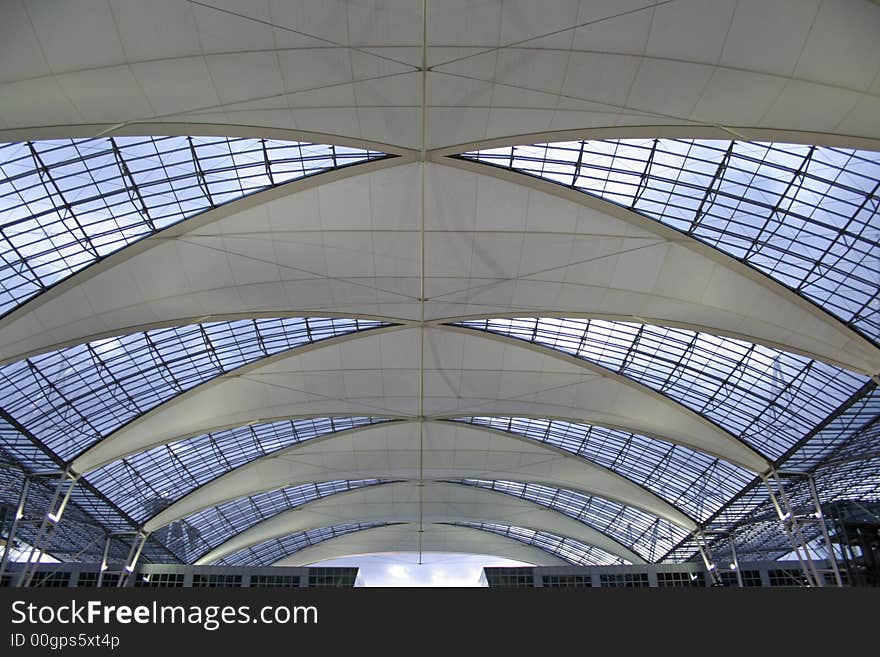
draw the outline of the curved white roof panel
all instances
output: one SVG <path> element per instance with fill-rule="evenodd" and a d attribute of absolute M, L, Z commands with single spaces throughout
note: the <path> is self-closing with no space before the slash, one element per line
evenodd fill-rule
<path fill-rule="evenodd" d="M 864 372 L 880 372 L 880 350 L 847 327 L 769 279 L 675 231 L 613 205 L 552 184 L 518 176 L 536 189 L 515 182 L 518 173 L 496 180 L 503 172 L 461 161 L 447 160 L 470 171 L 433 164 L 426 170 L 425 233 L 421 235 L 419 165 L 405 165 L 358 176 L 365 168 L 394 166 L 395 160 L 382 160 L 331 174 L 343 180 L 315 177 L 280 188 L 244 199 L 245 209 L 235 212 L 235 203 L 172 227 L 77 273 L 0 320 L 0 356 L 4 362 L 67 345 L 158 326 L 253 316 L 345 314 L 413 321 L 422 317 L 420 245 L 424 237 L 424 317 L 436 321 L 467 316 L 569 314 L 629 320 L 703 330 L 783 348 Z M 285 188 L 294 192 L 278 198 Z"/>
<path fill-rule="evenodd" d="M 567 452 L 512 434 L 459 423 L 427 422 L 421 427 L 416 423 L 405 422 L 365 427 L 317 438 L 255 460 L 197 488 L 147 520 L 143 529 L 153 531 L 191 514 L 226 501 L 267 490 L 316 481 L 374 478 L 396 480 L 450 480 L 474 478 L 542 482 L 551 486 L 582 491 L 638 507 L 688 529 L 697 527 L 693 520 L 660 497 L 607 469 Z"/>
<path fill-rule="evenodd" d="M 372 486 L 330 496 L 278 514 L 247 529 L 198 559 L 196 565 L 210 564 L 232 553 L 271 539 L 324 526 L 354 522 L 375 523 L 404 522 L 441 523 L 460 522 L 517 525 L 568 537 L 585 544 L 591 545 L 633 563 L 644 563 L 643 559 L 623 545 L 585 524 L 536 504 L 507 495 L 475 487 L 439 482 L 428 482 L 423 485 L 408 482 Z"/>
<path fill-rule="evenodd" d="M 427 22 L 427 146 L 435 148 L 490 138 L 555 130 L 636 126 L 752 127 L 877 139 L 880 9 L 865 0 L 836 0 L 795 4 L 779 0 L 746 4 L 734 2 L 596 3 L 571 0 L 428 3 L 427 18 L 418 3 L 392 2 L 382 4 L 237 1 L 218 7 L 172 3 L 153 6 L 110 0 L 106 2 L 33 5 L 12 2 L 4 12 L 2 42 L 16 57 L 4 58 L 0 90 L 0 126 L 25 139 L 41 128 L 83 125 L 104 132 L 139 123 L 208 123 L 328 133 L 415 148 L 421 146 L 422 22 Z"/>
<path fill-rule="evenodd" d="M 369 528 L 326 539 L 315 545 L 304 547 L 289 555 L 275 561 L 270 565 L 281 566 L 302 566 L 347 556 L 404 552 L 428 553 L 491 555 L 538 565 L 571 565 L 567 561 L 544 550 L 501 535 L 473 528 L 439 524 L 430 524 L 419 530 L 419 524 L 405 523 Z"/>
<path fill-rule="evenodd" d="M 403 327 L 377 328 L 359 337 L 354 333 L 266 359 L 216 378 L 174 398 L 133 420 L 72 461 L 76 472 L 85 472 L 129 454 L 213 430 L 299 416 L 362 414 L 406 418 L 429 417 L 442 418 L 469 415 L 516 415 L 563 418 L 621 428 L 690 446 L 760 472 L 768 467 L 767 461 L 737 438 L 685 407 L 625 377 L 565 355 L 495 335 L 453 327 L 435 327 L 421 330 Z M 418 383 L 423 371 L 424 385 Z"/>

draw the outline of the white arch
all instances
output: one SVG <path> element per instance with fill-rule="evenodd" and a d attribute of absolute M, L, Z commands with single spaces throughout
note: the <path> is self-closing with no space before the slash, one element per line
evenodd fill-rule
<path fill-rule="evenodd" d="M 367 426 L 319 437 L 267 455 L 216 478 L 195 489 L 145 522 L 144 529 L 150 532 L 198 511 L 234 499 L 273 489 L 320 481 L 373 478 L 397 480 L 455 480 L 471 478 L 541 483 L 558 488 L 570 489 L 615 500 L 638 508 L 689 530 L 696 529 L 696 523 L 680 510 L 653 493 L 616 473 L 572 454 L 530 439 L 500 431 L 463 423 L 425 421 L 421 430 L 417 422 L 404 422 Z"/>
<path fill-rule="evenodd" d="M 411 328 L 387 327 L 324 341 L 256 362 L 216 378 L 166 402 L 117 430 L 73 460 L 72 468 L 81 474 L 134 452 L 222 428 L 247 425 L 285 417 L 356 414 L 393 417 L 527 416 L 566 419 L 620 428 L 692 447 L 760 473 L 770 466 L 763 457 L 730 434 L 694 412 L 636 382 L 567 355 L 520 341 L 473 330 L 450 327 Z M 422 357 L 421 329 L 424 333 L 424 363 Z M 424 371 L 424 390 L 418 385 Z"/>
<path fill-rule="evenodd" d="M 428 147 L 440 147 L 482 139 L 560 129 L 624 126 L 755 126 L 877 138 L 877 73 L 880 8 L 863 0 L 827 0 L 807 6 L 783 1 L 644 4 L 635 8 L 562 0 L 493 2 L 463 5 L 450 13 L 446 3 L 429 3 L 426 17 L 418 4 L 371 6 L 286 2 L 271 6 L 240 0 L 215 8 L 174 3 L 143 7 L 142 3 L 84 4 L 47 8 L 10 2 L 4 13 L 3 41 L 10 54 L 0 90 L 0 125 L 26 135 L 43 126 L 98 124 L 111 128 L 140 122 L 223 123 L 335 133 L 418 149 L 422 135 L 421 83 L 425 82 Z M 427 23 L 427 71 L 420 73 L 423 24 Z"/>
<path fill-rule="evenodd" d="M 486 555 L 505 558 L 540 566 L 572 564 L 541 549 L 501 535 L 475 528 L 435 524 L 427 525 L 420 533 L 418 524 L 407 523 L 369 528 L 341 535 L 301 549 L 274 562 L 272 566 L 303 566 L 337 558 L 371 554 L 407 552 Z"/>
<path fill-rule="evenodd" d="M 767 277 L 705 245 L 635 213 L 548 182 L 477 163 L 445 159 L 427 166 L 424 317 L 432 322 L 473 315 L 580 315 L 674 326 L 720 334 L 777 347 L 870 374 L 880 372 L 880 350 L 834 318 Z M 0 363 L 63 346 L 150 327 L 247 316 L 347 314 L 415 322 L 421 318 L 419 253 L 421 239 L 419 166 L 402 157 L 359 165 L 256 194 L 228 207 L 189 220 L 135 244 L 65 280 L 0 321 Z"/>
<path fill-rule="evenodd" d="M 328 496 L 277 514 L 233 536 L 196 560 L 194 565 L 208 565 L 244 548 L 275 538 L 326 526 L 354 523 L 420 522 L 425 524 L 464 522 L 518 526 L 563 536 L 598 548 L 633 563 L 646 563 L 643 558 L 616 540 L 584 523 L 530 501 L 482 488 L 451 483 L 427 482 L 423 485 L 410 482 L 401 482 L 364 487 Z"/>

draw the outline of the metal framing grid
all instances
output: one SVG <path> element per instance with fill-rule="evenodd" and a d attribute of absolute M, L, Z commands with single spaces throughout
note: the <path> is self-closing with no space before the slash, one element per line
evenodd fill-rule
<path fill-rule="evenodd" d="M 680 527 L 635 508 L 616 502 L 574 491 L 547 486 L 542 484 L 492 480 L 467 479 L 456 482 L 503 493 L 529 501 L 561 513 L 587 525 L 609 536 L 641 556 L 647 561 L 653 561 L 687 537 L 689 532 Z M 617 563 L 618 557 L 609 554 L 609 560 L 604 563 Z"/>
<path fill-rule="evenodd" d="M 541 317 L 537 318 L 500 318 L 462 322 L 457 325 L 512 337 L 574 355 L 641 383 L 700 413 L 772 460 L 784 453 L 806 433 L 849 398 L 868 378 L 809 358 L 750 343 L 683 329 L 603 320 Z"/>
<path fill-rule="evenodd" d="M 379 152 L 340 146 L 262 139 L 185 136 L 72 139 L 0 144 L 0 315 L 5 314 L 59 281 L 135 241 L 202 212 L 265 189 L 333 169 L 388 156 Z"/>
<path fill-rule="evenodd" d="M 467 152 L 458 156 L 514 170 L 569 187 L 636 211 L 710 245 L 755 268 L 807 298 L 875 341 L 880 334 L 880 153 L 808 145 L 679 139 L 625 139 L 580 141 L 513 146 Z"/>
<path fill-rule="evenodd" d="M 111 463 L 88 474 L 85 478 L 139 522 L 144 522 L 163 508 L 177 501 L 197 488 L 223 475 L 256 459 L 277 451 L 327 434 L 386 421 L 382 418 L 358 417 L 322 418 L 288 420 L 247 426 L 205 434 L 137 453 Z"/>
<path fill-rule="evenodd" d="M 780 467 L 807 471 L 820 465 L 845 444 L 849 445 L 846 460 L 856 463 L 880 452 L 880 447 L 858 431 L 864 423 L 876 422 L 880 414 L 880 396 L 871 393 L 877 387 L 870 379 L 821 362 L 755 344 L 687 330 L 604 320 L 557 318 L 502 318 L 464 322 L 459 325 L 520 339 L 583 358 L 639 382 L 686 405 L 744 440 Z M 625 474 L 691 514 L 709 529 L 723 531 L 738 528 L 768 503 L 766 490 L 753 475 L 717 458 L 703 474 L 694 465 L 710 459 L 698 453 L 684 463 L 680 460 L 691 451 L 659 441 L 601 427 L 527 418 L 468 418 L 469 421 L 514 431 L 580 454 Z M 830 476 L 817 480 L 820 498 L 824 502 L 861 490 L 872 499 L 880 494 L 877 469 L 867 464 L 848 464 L 846 476 L 832 486 Z M 743 551 L 756 559 L 771 558 L 788 553 L 784 534 L 770 516 L 753 541 L 737 529 L 738 540 L 744 540 Z M 679 561 L 696 558 L 699 544 L 693 536 L 653 546 L 649 560 Z M 775 547 L 759 550 L 757 542 L 772 534 Z M 718 541 L 722 554 L 729 549 L 726 543 Z M 650 478 L 655 471 L 662 477 L 656 482 Z M 675 450 L 679 452 L 679 462 L 671 461 Z M 675 494 L 676 487 L 685 497 Z"/>
<path fill-rule="evenodd" d="M 64 523 L 60 523 L 47 550 L 58 558 L 70 558 L 100 560 L 104 541 L 108 533 L 131 532 L 137 524 L 129 515 L 89 482 L 83 481 L 73 489 Z M 20 537 L 24 540 L 33 539 L 43 517 L 49 510 L 57 480 L 63 466 L 62 462 L 28 432 L 11 423 L 4 417 L 0 417 L 0 433 L 4 446 L 30 444 L 39 457 L 35 460 L 10 459 L 4 449 L 0 451 L 0 503 L 13 504 L 20 490 L 25 475 L 32 481 L 25 512 L 28 521 L 19 526 Z M 150 542 L 145 546 L 144 556 L 153 561 L 176 561 L 177 557 L 163 545 Z M 118 540 L 109 556 L 124 561 L 128 548 L 118 548 Z"/>
<path fill-rule="evenodd" d="M 253 566 L 270 565 L 301 550 L 324 541 L 351 533 L 377 527 L 395 525 L 401 523 L 349 523 L 310 530 L 267 541 L 229 555 L 223 559 L 219 560 L 215 565 L 232 566 Z"/>
<path fill-rule="evenodd" d="M 470 417 L 457 420 L 517 434 L 572 453 L 614 471 L 662 498 L 696 520 L 703 520 L 717 510 L 753 478 L 753 474 L 744 469 L 703 453 L 682 446 L 624 431 L 593 425 L 546 419 L 507 417 Z"/>
<path fill-rule="evenodd" d="M 880 500 L 880 389 L 870 381 L 850 399 L 779 460 L 779 464 L 788 471 L 812 475 L 821 504 L 847 499 Z M 706 528 L 727 534 L 733 530 L 738 556 L 744 560 L 775 559 L 789 554 L 792 549 L 780 527 L 778 516 L 760 480 L 756 479 L 716 513 L 706 521 Z M 808 509 L 813 506 L 806 478 L 795 477 L 784 481 L 794 509 Z M 664 561 L 681 561 L 697 558 L 697 541 L 689 536 L 663 557 Z M 710 542 L 709 546 L 713 554 L 730 555 L 729 539 L 722 537 Z M 818 539 L 820 531 L 818 526 L 807 524 L 804 528 L 807 540 Z"/>
<path fill-rule="evenodd" d="M 186 563 L 192 562 L 223 543 L 258 523 L 284 512 L 324 497 L 360 488 L 388 483 L 377 479 L 341 480 L 306 484 L 261 493 L 229 501 L 191 515 L 182 520 L 158 530 L 160 540 L 185 559 Z"/>
<path fill-rule="evenodd" d="M 129 421 L 192 387 L 264 357 L 329 338 L 386 325 L 379 322 L 357 319 L 283 318 L 204 323 L 159 329 L 95 341 L 40 355 L 0 368 L 0 386 L 4 388 L 3 408 L 62 459 L 70 460 Z"/>
<path fill-rule="evenodd" d="M 663 441 L 619 430 L 592 425 L 545 419 L 506 417 L 470 417 L 457 420 L 509 432 L 552 445 L 612 470 L 654 493 L 696 520 L 703 520 L 722 506 L 745 485 L 751 481 L 754 475 L 744 469 L 703 453 Z"/>
<path fill-rule="evenodd" d="M 153 330 L 101 340 L 56 351 L 5 366 L 0 371 L 4 395 L 0 426 L 4 455 L 9 462 L 27 464 L 29 468 L 58 471 L 79 454 L 131 420 L 192 387 L 262 358 L 321 340 L 357 331 L 367 331 L 385 324 L 361 319 L 272 318 L 198 324 Z M 171 493 L 179 496 L 217 475 L 250 459 L 323 433 L 373 422 L 372 418 L 324 418 L 217 432 L 137 454 L 89 473 L 74 489 L 72 500 L 83 514 L 79 524 L 92 522 L 91 538 L 69 534 L 66 518 L 50 547 L 56 554 L 72 554 L 85 545 L 100 552 L 102 541 L 95 538 L 108 532 L 132 531 L 145 516 L 145 500 L 169 495 L 168 480 L 178 483 Z M 156 562 L 179 561 L 185 558 L 153 537 L 145 546 L 143 558 Z M 17 492 L 9 490 L 0 495 L 0 500 L 12 499 Z"/>

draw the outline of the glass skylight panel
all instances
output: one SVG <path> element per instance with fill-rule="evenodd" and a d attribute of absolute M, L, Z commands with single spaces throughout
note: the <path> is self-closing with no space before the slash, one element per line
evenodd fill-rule
<path fill-rule="evenodd" d="M 156 532 L 172 550 L 181 555 L 188 561 L 194 561 L 209 551 L 258 523 L 286 511 L 327 496 L 359 488 L 381 484 L 379 479 L 343 480 L 307 484 L 265 492 L 229 501 L 191 515 L 180 521 L 160 529 Z"/>
<path fill-rule="evenodd" d="M 219 561 L 214 565 L 235 566 L 268 566 L 303 549 L 330 539 L 355 532 L 396 523 L 352 523 L 325 527 L 289 535 L 279 539 L 273 539 L 229 555 Z"/>
<path fill-rule="evenodd" d="M 872 338 L 880 337 L 880 152 L 790 144 L 698 140 L 634 139 L 539 144 L 498 148 L 464 153 L 464 157 L 537 176 L 629 208 L 707 243 L 752 266 L 799 293 Z"/>
<path fill-rule="evenodd" d="M 381 418 L 358 417 L 320 418 L 288 420 L 241 427 L 205 434 L 134 454 L 106 465 L 86 475 L 87 479 L 134 518 L 142 522 L 157 512 L 156 503 L 170 504 L 198 487 L 238 467 L 275 451 L 331 433 L 385 421 Z"/>
<path fill-rule="evenodd" d="M 0 460 L 12 464 L 19 464 L 31 470 L 51 471 L 58 468 L 57 463 L 34 443 L 31 439 L 16 428 L 5 417 L 0 417 Z"/>
<path fill-rule="evenodd" d="M 502 417 L 472 417 L 459 420 L 525 436 L 575 454 L 616 472 L 651 491 L 698 520 L 705 519 L 720 508 L 734 495 L 753 479 L 755 475 L 744 469 L 700 452 L 666 442 L 615 429 L 558 420 Z"/>
<path fill-rule="evenodd" d="M 263 357 L 316 341 L 352 332 L 382 326 L 380 322 L 355 319 L 283 318 L 216 322 L 159 329 L 96 341 L 37 356 L 5 366 L 0 371 L 0 383 L 4 390 L 4 410 L 39 438 L 61 458 L 68 460 L 135 417 L 182 392 L 224 373 Z"/>
<path fill-rule="evenodd" d="M 132 529 L 125 519 L 92 489 L 86 486 L 76 486 L 73 491 L 64 513 L 63 522 L 56 527 L 49 545 L 49 552 L 57 558 L 100 561 L 107 531 L 123 531 Z M 57 477 L 32 477 L 22 520 L 16 532 L 19 539 L 31 545 L 43 518 L 52 503 L 55 494 Z M 0 503 L 6 504 L 12 509 L 16 509 L 25 471 L 12 467 L 0 467 Z M 163 557 L 168 558 L 167 551 L 162 550 Z M 112 553 L 123 559 L 125 554 Z"/>
<path fill-rule="evenodd" d="M 380 152 L 338 146 L 262 139 L 181 136 L 177 137 L 110 137 L 90 139 L 70 139 L 0 144 L 0 316 L 75 272 L 137 240 L 204 211 L 275 186 L 332 169 L 387 156 Z"/>
<path fill-rule="evenodd" d="M 865 383 L 865 377 L 805 357 L 742 341 L 681 329 L 590 319 L 556 318 L 498 318 L 463 322 L 459 325 L 525 340 L 583 358 L 641 383 L 702 414 L 771 459 L 779 457 L 845 401 Z"/>
<path fill-rule="evenodd" d="M 687 537 L 688 532 L 682 528 L 635 508 L 612 501 L 578 492 L 534 483 L 466 479 L 459 483 L 476 486 L 518 497 L 552 509 L 587 524 L 613 538 L 650 561 L 657 559 Z"/>

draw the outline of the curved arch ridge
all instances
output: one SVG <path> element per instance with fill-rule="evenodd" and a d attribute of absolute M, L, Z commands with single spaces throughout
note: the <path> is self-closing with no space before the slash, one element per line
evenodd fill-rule
<path fill-rule="evenodd" d="M 880 349 L 778 284 L 705 245 L 632 212 L 545 181 L 476 163 L 448 159 L 428 165 L 425 228 L 425 319 L 436 321 L 488 315 L 579 315 L 674 326 L 720 334 L 799 353 L 864 373 L 880 372 Z M 7 362 L 58 347 L 150 327 L 236 317 L 340 313 L 413 322 L 421 319 L 419 247 L 421 238 L 419 167 L 398 158 L 363 164 L 290 185 L 281 197 L 278 189 L 253 195 L 239 211 L 214 211 L 135 244 L 89 268 L 0 321 L 0 361 Z"/>
<path fill-rule="evenodd" d="M 205 508 L 262 491 L 317 481 L 372 478 L 396 480 L 455 480 L 475 478 L 536 482 L 610 498 L 641 509 L 690 530 L 697 528 L 694 520 L 658 496 L 613 472 L 577 456 L 513 434 L 461 423 L 426 421 L 421 431 L 417 422 L 402 422 L 359 428 L 317 438 L 253 461 L 201 486 L 155 515 L 143 525 L 150 532 Z"/>
<path fill-rule="evenodd" d="M 422 485 L 409 482 L 401 482 L 340 493 L 280 513 L 249 528 L 226 541 L 198 559 L 196 565 L 212 564 L 230 554 L 267 540 L 316 528 L 329 524 L 409 522 L 442 523 L 464 522 L 515 525 L 567 537 L 598 548 L 632 563 L 645 563 L 644 559 L 622 544 L 587 525 L 558 512 L 512 496 L 480 488 L 451 483 L 429 482 Z"/>
<path fill-rule="evenodd" d="M 572 565 L 540 548 L 525 544 L 514 539 L 474 528 L 435 524 L 426 525 L 420 534 L 418 522 L 370 528 L 322 541 L 315 545 L 304 548 L 275 562 L 272 566 L 303 566 L 337 558 L 361 555 L 406 552 L 417 552 L 428 553 L 491 555 L 532 564 L 537 566 Z"/>
<path fill-rule="evenodd" d="M 73 461 L 73 470 L 82 473 L 130 453 L 213 430 L 288 417 L 359 414 L 416 419 L 422 410 L 425 416 L 436 418 L 489 415 L 561 418 L 620 428 L 695 448 L 761 473 L 769 466 L 765 459 L 725 431 L 690 410 L 637 383 L 577 359 L 517 340 L 458 327 L 437 326 L 423 329 L 403 327 L 380 328 L 364 334 L 345 336 L 260 362 L 215 379 L 161 405 L 113 433 Z M 424 397 L 420 399 L 419 376 L 424 368 Z M 421 358 L 420 330 L 424 330 L 425 359 Z"/>

